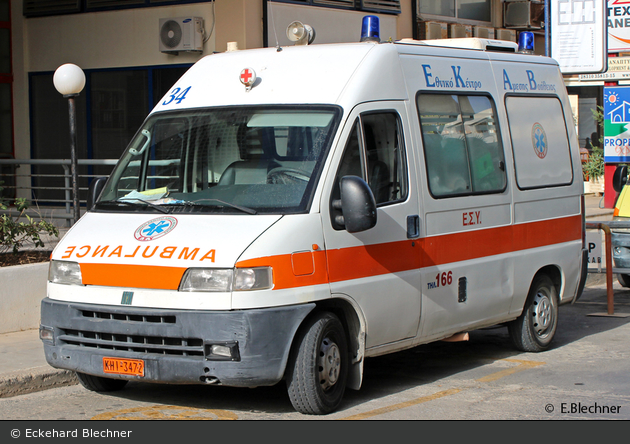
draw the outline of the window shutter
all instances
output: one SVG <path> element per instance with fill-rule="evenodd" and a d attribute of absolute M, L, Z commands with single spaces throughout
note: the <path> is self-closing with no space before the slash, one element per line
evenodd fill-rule
<path fill-rule="evenodd" d="M 23 0 L 23 15 L 26 17 L 33 17 L 38 16 L 71 13 L 75 13 L 80 11 L 81 4 L 81 0 Z"/>

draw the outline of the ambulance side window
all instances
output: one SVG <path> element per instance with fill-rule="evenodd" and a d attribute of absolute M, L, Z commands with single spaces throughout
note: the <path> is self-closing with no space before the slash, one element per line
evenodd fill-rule
<path fill-rule="evenodd" d="M 421 94 L 417 95 L 417 103 L 423 140 L 430 193 L 436 198 L 477 194 L 501 192 L 505 189 L 507 184 L 504 155 L 498 132 L 493 104 L 489 97 L 480 95 Z"/>
<path fill-rule="evenodd" d="M 516 173 L 516 183 L 520 189 L 532 189 L 556 186 L 563 186 L 573 183 L 574 174 L 572 165 L 569 140 L 565 117 L 560 100 L 556 97 L 547 97 L 507 96 L 506 101 L 506 107 L 510 128 Z"/>
<path fill-rule="evenodd" d="M 337 173 L 331 201 L 340 198 L 339 184 L 342 177 L 350 175 L 361 177 L 367 182 L 375 198 L 378 207 L 406 199 L 408 192 L 407 166 L 400 121 L 398 114 L 394 111 L 365 113 L 357 118 L 347 142 Z M 337 229 L 344 228 L 336 226 L 333 220 L 333 225 Z"/>

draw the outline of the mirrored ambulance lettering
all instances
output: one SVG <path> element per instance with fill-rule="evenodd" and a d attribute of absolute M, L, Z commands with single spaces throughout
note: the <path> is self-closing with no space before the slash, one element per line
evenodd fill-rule
<path fill-rule="evenodd" d="M 194 260 L 215 262 L 216 249 L 210 249 L 197 259 L 200 252 L 200 248 L 169 246 L 147 246 L 143 249 L 139 246 L 129 248 L 119 245 L 110 250 L 111 245 L 100 245 L 95 247 L 88 245 L 78 246 L 68 246 L 60 259 L 68 259 L 75 258 L 79 259 L 87 257 L 114 258 L 147 258 L 158 257 L 164 259 Z"/>

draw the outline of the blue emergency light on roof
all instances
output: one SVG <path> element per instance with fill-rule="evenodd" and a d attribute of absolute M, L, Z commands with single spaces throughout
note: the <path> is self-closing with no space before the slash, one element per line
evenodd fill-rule
<path fill-rule="evenodd" d="M 531 32 L 522 32 L 519 34 L 518 51 L 519 53 L 532 54 L 534 53 L 534 34 Z"/>
<path fill-rule="evenodd" d="M 370 15 L 368 16 L 364 16 L 362 21 L 361 42 L 380 42 L 379 17 Z"/>

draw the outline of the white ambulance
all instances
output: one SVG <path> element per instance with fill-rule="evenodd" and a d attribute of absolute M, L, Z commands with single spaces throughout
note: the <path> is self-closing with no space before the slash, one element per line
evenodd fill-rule
<path fill-rule="evenodd" d="M 290 399 L 297 412 L 322 415 L 338 408 L 346 388 L 360 389 L 365 359 L 449 338 L 490 325 L 505 324 L 518 350 L 541 351 L 549 347 L 557 327 L 559 305 L 575 301 L 580 296 L 586 275 L 583 188 L 580 158 L 570 105 L 557 63 L 549 58 L 518 53 L 514 43 L 490 40 L 463 40 L 311 45 L 247 50 L 209 55 L 193 65 L 149 115 L 109 178 L 92 182 L 88 211 L 68 232 L 52 254 L 47 297 L 42 301 L 40 333 L 49 365 L 75 371 L 84 387 L 97 391 L 120 390 L 128 381 L 256 387 L 286 382 Z"/>

